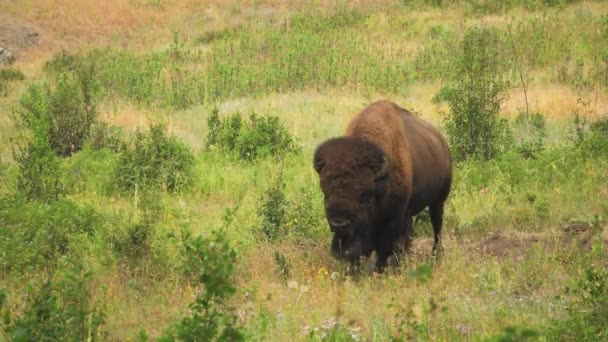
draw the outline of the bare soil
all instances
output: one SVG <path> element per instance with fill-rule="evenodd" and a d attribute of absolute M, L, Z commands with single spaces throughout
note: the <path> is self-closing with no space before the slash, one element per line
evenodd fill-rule
<path fill-rule="evenodd" d="M 0 16 L 0 46 L 9 50 L 15 57 L 18 61 L 22 59 L 27 59 L 28 51 L 42 46 L 44 41 L 38 29 L 30 25 L 18 22 L 13 19 L 2 16 Z"/>
<path fill-rule="evenodd" d="M 483 254 L 488 254 L 500 258 L 512 257 L 513 258 L 523 258 L 531 246 L 542 240 L 535 236 L 521 236 L 519 237 L 505 236 L 498 234 L 493 234 L 483 240 L 474 248 L 479 252 Z"/>

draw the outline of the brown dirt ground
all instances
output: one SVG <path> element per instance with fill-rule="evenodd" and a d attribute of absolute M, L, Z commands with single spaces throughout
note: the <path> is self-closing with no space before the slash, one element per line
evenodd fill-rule
<path fill-rule="evenodd" d="M 17 63 L 30 62 L 40 57 L 40 53 L 46 55 L 45 51 L 50 51 L 53 45 L 47 34 L 44 33 L 36 27 L 5 16 L 0 16 L 0 46 L 5 48 L 12 52 L 16 59 Z"/>
<path fill-rule="evenodd" d="M 545 248 L 550 250 L 575 243 L 586 250 L 591 250 L 594 241 L 593 228 L 588 222 L 573 222 L 564 226 L 558 234 L 542 235 L 522 235 L 518 237 L 498 234 L 493 234 L 474 245 L 473 249 L 482 254 L 492 255 L 498 258 L 523 258 L 529 249 L 536 244 L 540 244 Z M 608 229 L 603 226 L 601 238 L 604 242 L 608 244 Z"/>

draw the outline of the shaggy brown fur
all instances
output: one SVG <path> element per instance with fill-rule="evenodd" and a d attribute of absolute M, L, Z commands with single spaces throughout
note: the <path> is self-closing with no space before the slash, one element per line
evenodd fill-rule
<path fill-rule="evenodd" d="M 325 195 L 325 206 L 327 219 L 334 236 L 332 242 L 332 252 L 334 256 L 357 263 L 361 256 L 369 256 L 374 250 L 377 254 L 377 268 L 381 270 L 386 264 L 388 257 L 408 250 L 412 236 L 412 216 L 429 207 L 435 237 L 434 250 L 440 248 L 440 235 L 442 227 L 443 207 L 450 190 L 452 175 L 451 156 L 445 139 L 434 126 L 395 104 L 389 101 L 379 101 L 370 105 L 354 117 L 347 128 L 346 136 L 328 140 L 319 146 L 315 152 L 314 165 L 320 176 L 321 187 Z"/>

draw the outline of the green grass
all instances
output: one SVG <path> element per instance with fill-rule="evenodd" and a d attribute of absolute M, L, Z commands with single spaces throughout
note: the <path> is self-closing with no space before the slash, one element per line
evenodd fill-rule
<path fill-rule="evenodd" d="M 155 105 L 175 109 L 183 109 L 196 104 L 214 104 L 229 99 L 299 91 L 323 92 L 329 89 L 339 89 L 369 96 L 378 93 L 392 95 L 404 93 L 417 82 L 424 80 L 444 80 L 458 76 L 451 67 L 455 45 L 467 27 L 481 24 L 475 17 L 464 24 L 459 17 L 444 18 L 441 11 L 424 12 L 407 6 L 393 4 L 387 8 L 375 7 L 365 10 L 342 7 L 326 13 L 310 9 L 277 22 L 259 20 L 229 30 L 210 39 L 196 39 L 193 45 L 183 41 L 177 32 L 169 49 L 151 52 L 105 49 L 74 56 L 59 55 L 46 69 L 57 71 L 68 69 L 84 60 L 94 61 L 98 68 L 98 77 L 107 99 L 126 99 L 146 106 Z M 600 43 L 608 37 L 607 18 L 582 6 L 573 10 L 567 10 L 561 7 L 544 7 L 540 10 L 520 13 L 515 17 L 506 14 L 490 26 L 496 27 L 500 40 L 502 69 L 512 71 L 512 83 L 519 82 L 514 73 L 516 61 L 524 66 L 528 79 L 538 75 L 577 88 L 592 86 L 597 83 L 606 85 L 606 48 Z M 511 26 L 514 50 L 507 32 Z"/>

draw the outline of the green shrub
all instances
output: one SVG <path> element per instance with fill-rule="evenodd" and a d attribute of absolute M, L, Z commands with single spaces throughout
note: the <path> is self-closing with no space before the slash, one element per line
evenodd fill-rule
<path fill-rule="evenodd" d="M 95 341 L 104 339 L 101 329 L 104 319 L 104 314 L 99 305 L 91 297 L 88 287 L 93 274 L 86 271 L 80 262 L 68 261 L 68 268 L 64 271 L 56 273 L 38 289 L 30 288 L 28 298 L 23 312 L 18 315 L 10 312 L 4 306 L 6 302 L 6 295 L 0 294 L 0 312 L 4 318 L 0 322 L 0 336 L 4 335 L 8 341 Z"/>
<path fill-rule="evenodd" d="M 138 187 L 144 189 L 151 187 L 158 187 L 172 192 L 181 190 L 193 180 L 192 170 L 194 161 L 194 157 L 188 146 L 176 138 L 167 135 L 166 128 L 163 124 L 157 123 L 151 125 L 148 132 L 137 131 L 132 143 L 123 147 L 120 158 L 114 171 L 116 181 L 119 188 L 129 191 L 134 191 Z"/>
<path fill-rule="evenodd" d="M 226 118 L 222 119 L 219 116 L 219 109 L 214 108 L 208 118 L 207 121 L 209 131 L 206 144 L 208 148 L 210 147 L 217 146 L 223 149 L 230 151 L 236 150 L 241 129 L 243 125 L 243 120 L 239 111 L 233 113 Z"/>
<path fill-rule="evenodd" d="M 289 262 L 286 256 L 277 250 L 275 250 L 273 257 L 274 260 L 276 264 L 278 273 L 280 274 L 282 278 L 286 279 L 291 276 L 291 270 L 290 272 L 291 267 Z"/>
<path fill-rule="evenodd" d="M 22 273 L 43 268 L 52 268 L 60 257 L 69 254 L 81 254 L 83 246 L 82 241 L 91 238 L 102 222 L 99 216 L 93 209 L 79 206 L 68 200 L 62 199 L 49 204 L 26 202 L 18 198 L 5 198 L 0 200 L 0 220 L 3 224 L 3 229 L 0 230 L 0 269 L 3 274 L 9 274 L 13 272 Z"/>
<path fill-rule="evenodd" d="M 26 78 L 25 77 L 19 69 L 7 67 L 5 68 L 0 68 L 0 81 L 24 80 Z"/>
<path fill-rule="evenodd" d="M 0 96 L 8 96 L 9 90 L 9 81 L 22 80 L 26 78 L 19 69 L 6 67 L 7 68 L 0 68 Z"/>
<path fill-rule="evenodd" d="M 62 192 L 60 181 L 60 161 L 56 156 L 49 139 L 49 133 L 52 125 L 47 116 L 48 100 L 43 89 L 34 85 L 29 88 L 26 94 L 21 100 L 21 106 L 24 110 L 19 118 L 29 129 L 32 137 L 25 147 L 13 150 L 14 157 L 18 164 L 20 172 L 17 185 L 18 189 L 27 199 L 49 202 L 57 199 Z"/>
<path fill-rule="evenodd" d="M 608 324 L 606 324 L 606 318 L 608 314 L 608 264 L 606 264 L 606 244 L 602 239 L 603 235 L 601 219 L 596 215 L 595 221 L 591 223 L 592 228 L 593 244 L 591 252 L 584 256 L 585 267 L 581 268 L 576 277 L 570 280 L 566 288 L 565 295 L 569 317 L 565 320 L 553 320 L 547 330 L 547 336 L 549 340 L 561 339 L 565 340 L 592 341 L 605 340 L 608 336 Z"/>
<path fill-rule="evenodd" d="M 253 112 L 249 115 L 249 120 L 245 121 L 239 112 L 235 112 L 222 120 L 219 116 L 219 111 L 215 108 L 207 119 L 209 130 L 207 138 L 207 146 L 210 147 L 216 146 L 223 150 L 237 153 L 241 159 L 250 160 L 256 159 L 261 157 L 276 156 L 291 152 L 299 151 L 299 147 L 296 144 L 295 140 L 276 116 L 259 116 Z"/>
<path fill-rule="evenodd" d="M 594 63 L 594 75 L 595 79 L 598 83 L 604 87 L 608 87 L 608 47 L 604 44 L 594 44 L 592 51 L 597 53 Z M 602 43 L 608 39 L 608 15 L 603 15 L 602 17 L 598 18 L 597 22 L 599 27 L 596 31 L 597 33 L 597 40 Z"/>
<path fill-rule="evenodd" d="M 543 150 L 545 146 L 546 132 L 546 121 L 544 115 L 540 113 L 531 113 L 528 115 L 521 111 L 515 120 L 515 125 L 517 137 L 517 145 L 516 149 L 526 158 L 533 158 L 535 155 Z"/>
<path fill-rule="evenodd" d="M 492 29 L 485 27 L 472 27 L 467 30 L 458 50 L 454 68 L 458 77 L 448 84 L 443 86 L 435 97 L 435 101 L 446 101 L 451 111 L 444 114 L 444 122 L 453 154 L 456 160 L 463 160 L 473 157 L 481 158 L 486 160 L 494 157 L 509 146 L 510 138 L 510 132 L 507 121 L 499 117 L 500 107 L 506 95 L 506 89 L 501 70 L 499 50 L 500 42 L 498 34 Z"/>
<path fill-rule="evenodd" d="M 80 150 L 88 137 L 91 125 L 96 122 L 98 114 L 96 108 L 99 90 L 96 79 L 95 66 L 87 64 L 79 67 L 73 72 L 60 74 L 54 79 L 53 83 L 42 88 L 36 85 L 31 86 L 20 102 L 21 106 L 20 117 L 29 129 L 34 127 L 40 121 L 44 122 L 47 128 L 46 132 L 48 143 L 56 154 L 60 156 L 68 156 Z"/>
<path fill-rule="evenodd" d="M 98 121 L 91 126 L 87 142 L 87 146 L 92 150 L 108 149 L 115 152 L 119 152 L 124 143 L 125 133 L 121 127 L 115 126 L 103 121 Z"/>
<path fill-rule="evenodd" d="M 502 333 L 484 339 L 483 341 L 488 342 L 512 342 L 519 341 L 523 342 L 530 341 L 543 341 L 542 336 L 537 330 L 523 327 L 516 327 L 510 326 L 506 327 Z"/>
<path fill-rule="evenodd" d="M 446 72 L 450 72 L 450 67 L 453 51 L 457 48 L 456 44 L 458 40 L 456 34 L 448 28 L 443 26 L 439 26 L 431 32 L 430 39 L 427 39 L 418 51 L 414 62 L 417 78 L 424 80 L 444 79 L 447 78 Z"/>
<path fill-rule="evenodd" d="M 136 263 L 142 260 L 161 260 L 163 244 L 156 243 L 159 237 L 159 226 L 165 211 L 160 194 L 157 189 L 150 189 L 148 190 L 139 191 L 135 194 L 136 198 L 136 208 L 137 212 L 134 222 L 127 223 L 125 227 L 117 227 L 110 235 L 108 239 L 115 253 L 125 261 L 132 264 Z M 161 261 L 157 266 L 163 266 Z"/>
<path fill-rule="evenodd" d="M 27 146 L 19 150 L 17 149 L 13 151 L 14 157 L 18 164 L 20 172 L 17 183 L 18 190 L 29 200 L 36 200 L 44 202 L 50 202 L 58 199 L 63 192 L 60 180 L 61 171 L 60 168 L 60 161 L 52 149 L 47 139 L 48 127 L 46 121 L 34 121 L 31 127 L 33 135 L 32 140 Z"/>
<path fill-rule="evenodd" d="M 307 341 L 337 342 L 355 342 L 364 340 L 360 333 L 360 328 L 356 326 L 351 327 L 340 320 L 332 319 L 327 319 L 321 326 L 310 329 L 311 328 L 306 329 L 307 335 Z"/>
<path fill-rule="evenodd" d="M 275 156 L 280 154 L 299 150 L 294 140 L 277 116 L 258 116 L 252 112 L 249 118 L 249 125 L 244 127 L 241 131 L 238 141 L 238 152 L 242 159 L 255 159 L 259 157 Z"/>
<path fill-rule="evenodd" d="M 590 132 L 594 133 L 603 138 L 608 139 L 608 116 L 607 116 L 603 118 L 592 123 L 591 122 L 590 128 Z"/>
<path fill-rule="evenodd" d="M 305 187 L 298 189 L 289 201 L 289 205 L 286 214 L 286 232 L 290 237 L 295 239 L 299 243 L 315 243 L 321 238 L 326 238 L 330 232 L 328 228 L 325 213 L 322 194 L 319 187 L 316 186 L 312 187 Z"/>
<path fill-rule="evenodd" d="M 285 186 L 280 176 L 265 192 L 261 200 L 261 204 L 258 209 L 258 214 L 261 218 L 261 230 L 267 239 L 271 241 L 275 241 L 282 237 L 286 234 L 287 212 L 289 205 L 284 193 L 284 188 Z"/>
<path fill-rule="evenodd" d="M 323 205 L 322 196 L 318 187 L 308 187 L 299 189 L 291 199 L 287 197 L 285 189 L 286 184 L 282 180 L 282 175 L 275 179 L 264 191 L 260 199 L 257 211 L 260 220 L 260 224 L 257 230 L 261 231 L 263 237 L 269 241 L 274 242 L 283 238 L 288 237 L 295 240 L 299 243 L 314 243 L 319 238 L 325 238 L 328 232 Z"/>
<path fill-rule="evenodd" d="M 78 66 L 82 62 L 82 58 L 73 54 L 69 53 L 64 49 L 52 57 L 51 59 L 44 64 L 43 70 L 48 73 L 55 74 L 59 74 L 69 72 L 73 72 Z"/>
<path fill-rule="evenodd" d="M 169 327 L 160 341 L 195 341 L 199 340 L 212 341 L 239 341 L 244 340 L 244 330 L 238 325 L 236 315 L 233 308 L 226 302 L 236 291 L 232 280 L 236 259 L 236 253 L 225 238 L 225 232 L 221 230 L 215 231 L 211 238 L 192 238 L 190 231 L 184 230 L 182 234 L 183 246 L 182 250 L 184 263 L 197 275 L 195 283 L 204 287 L 197 296 L 194 302 L 189 305 L 189 315 L 183 318 Z"/>

